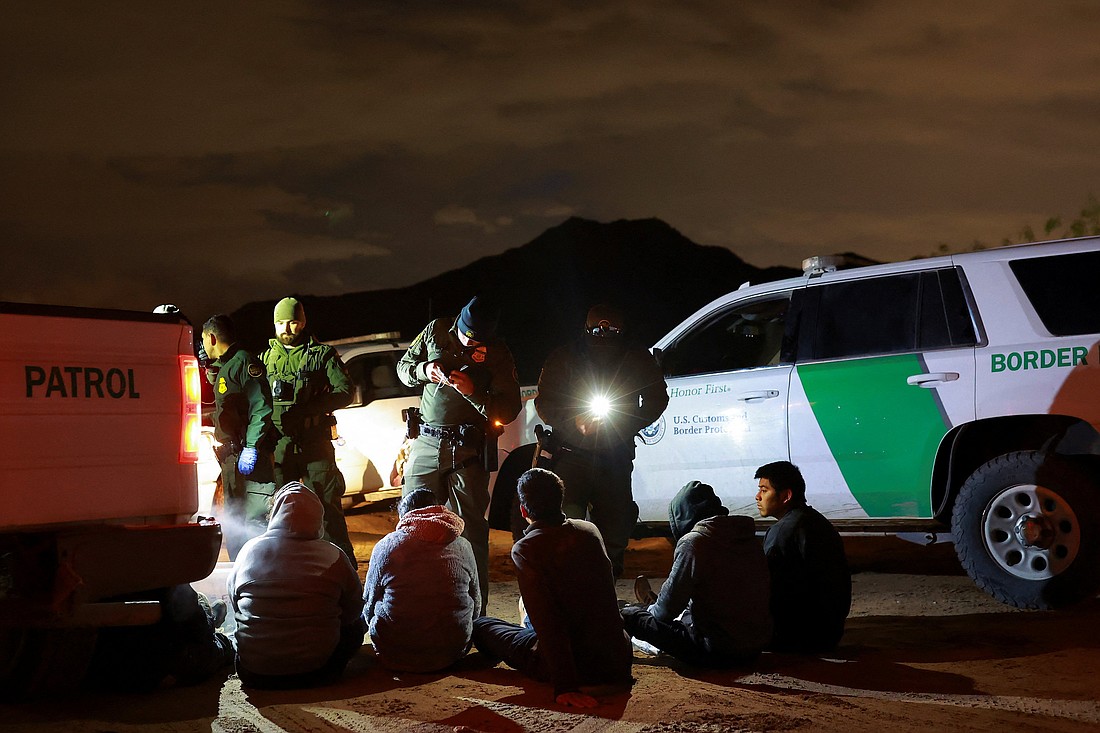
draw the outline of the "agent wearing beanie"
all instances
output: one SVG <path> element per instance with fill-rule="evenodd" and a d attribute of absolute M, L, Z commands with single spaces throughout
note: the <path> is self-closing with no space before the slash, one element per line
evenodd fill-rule
<path fill-rule="evenodd" d="M 472 545 L 478 569 L 482 611 L 488 599 L 488 555 L 489 525 L 485 514 L 489 503 L 487 458 L 496 459 L 493 447 L 486 448 L 486 431 L 501 428 L 515 419 L 522 406 L 513 357 L 504 342 L 497 337 L 498 312 L 483 299 L 475 296 L 456 317 L 432 320 L 414 340 L 396 368 L 400 379 L 408 387 L 424 386 L 420 407 L 422 420 L 418 437 L 412 441 L 404 474 L 403 495 L 425 487 L 464 521 L 463 535 Z"/>
<path fill-rule="evenodd" d="M 336 421 L 333 412 L 348 405 L 353 398 L 353 387 L 345 366 L 334 347 L 317 342 L 307 331 L 305 308 L 296 298 L 286 296 L 274 308 L 275 337 L 269 341 L 269 348 L 261 355 L 271 387 L 274 420 L 279 436 L 274 453 L 276 487 L 292 481 L 301 481 L 320 498 L 324 509 L 324 537 L 342 549 L 354 566 L 358 564 L 349 538 L 341 503 L 346 485 L 336 463 L 332 439 Z"/>

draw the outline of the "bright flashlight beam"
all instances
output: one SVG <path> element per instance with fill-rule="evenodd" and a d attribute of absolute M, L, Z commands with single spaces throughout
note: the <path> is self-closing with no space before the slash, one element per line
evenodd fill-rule
<path fill-rule="evenodd" d="M 590 411 L 595 417 L 600 418 L 604 417 L 609 414 L 611 407 L 611 402 L 606 396 L 596 396 L 591 399 L 589 407 Z"/>

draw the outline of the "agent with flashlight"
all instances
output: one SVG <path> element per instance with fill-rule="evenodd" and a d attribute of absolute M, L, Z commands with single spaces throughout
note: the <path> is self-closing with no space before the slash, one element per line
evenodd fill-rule
<path fill-rule="evenodd" d="M 535 405 L 540 418 L 551 427 L 560 446 L 555 452 L 551 467 L 565 481 L 564 511 L 569 518 L 589 519 L 601 532 L 616 578 L 622 574 L 624 553 L 639 512 L 633 499 L 631 480 L 635 450 L 634 435 L 660 417 L 668 403 L 667 388 L 659 365 L 647 349 L 630 344 L 623 336 L 622 317 L 616 309 L 604 304 L 590 308 L 582 341 L 560 347 L 550 354 L 540 376 Z"/>

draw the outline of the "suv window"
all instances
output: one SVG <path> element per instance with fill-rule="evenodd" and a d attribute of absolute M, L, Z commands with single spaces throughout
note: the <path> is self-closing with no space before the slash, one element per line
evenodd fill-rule
<path fill-rule="evenodd" d="M 957 269 L 940 270 L 834 283 L 807 289 L 801 293 L 798 308 L 800 315 L 798 360 L 828 359 L 967 346 L 976 344 L 975 330 Z"/>
<path fill-rule="evenodd" d="M 1092 251 L 1064 255 L 1012 260 L 1010 267 L 1042 322 L 1053 336 L 1066 336 L 1100 332 L 1100 290 L 1096 283 L 1100 267 L 1100 252 Z"/>
<path fill-rule="evenodd" d="M 731 307 L 714 315 L 678 338 L 675 342 L 665 349 L 661 360 L 666 376 L 681 376 L 779 365 L 785 330 L 786 318 L 790 303 L 790 292 L 780 294 Z"/>
<path fill-rule="evenodd" d="M 349 407 L 363 406 L 375 400 L 393 397 L 412 396 L 420 394 L 421 389 L 407 387 L 399 381 L 396 370 L 396 364 L 402 352 L 392 351 L 382 351 L 355 356 L 346 365 L 354 387 L 354 397 Z"/>

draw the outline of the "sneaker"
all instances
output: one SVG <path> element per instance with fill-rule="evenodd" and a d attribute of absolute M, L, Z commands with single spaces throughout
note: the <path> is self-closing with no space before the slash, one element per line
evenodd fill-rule
<path fill-rule="evenodd" d="M 227 616 L 228 609 L 225 600 L 219 598 L 211 602 L 210 605 L 213 627 L 217 629 L 223 626 Z"/>
<path fill-rule="evenodd" d="M 657 594 L 653 591 L 648 579 L 644 576 L 639 576 L 635 579 L 633 588 L 635 597 L 639 603 L 647 606 L 651 605 L 657 601 Z"/>
<path fill-rule="evenodd" d="M 660 649 L 645 641 L 632 636 L 630 640 L 633 648 L 649 656 L 658 656 L 660 653 Z"/>

